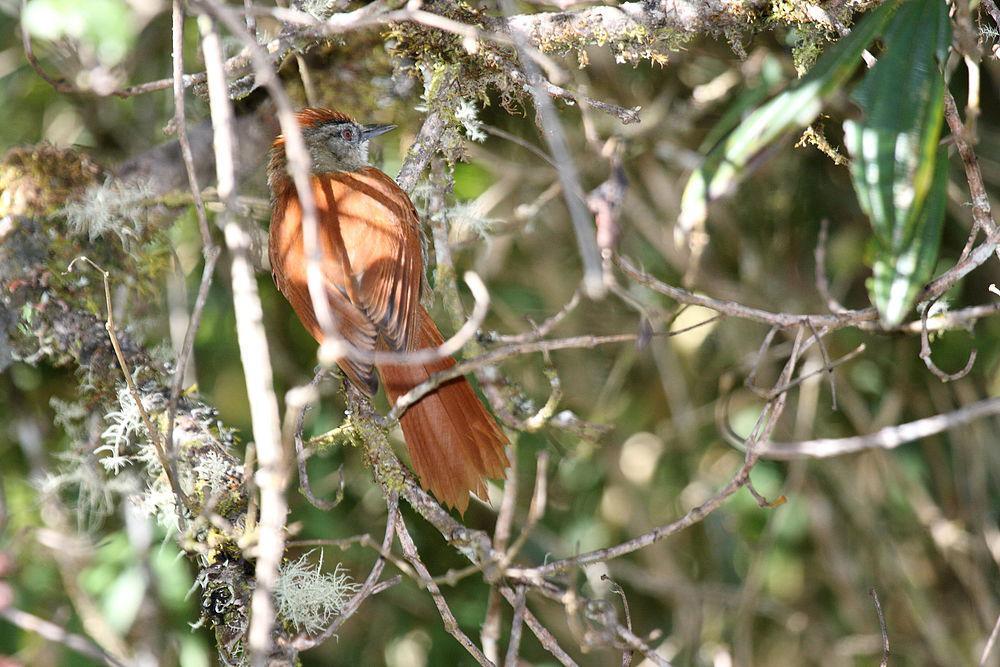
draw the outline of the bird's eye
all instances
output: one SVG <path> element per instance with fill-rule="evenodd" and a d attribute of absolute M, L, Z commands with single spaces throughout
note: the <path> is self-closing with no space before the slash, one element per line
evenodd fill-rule
<path fill-rule="evenodd" d="M 341 138 L 347 142 L 353 141 L 354 137 L 354 133 L 352 129 L 348 128 L 341 129 Z"/>

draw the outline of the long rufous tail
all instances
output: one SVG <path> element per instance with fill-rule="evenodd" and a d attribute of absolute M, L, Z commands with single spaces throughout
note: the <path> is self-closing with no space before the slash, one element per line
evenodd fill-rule
<path fill-rule="evenodd" d="M 439 501 L 462 512 L 467 509 L 470 491 L 486 499 L 485 479 L 503 479 L 505 470 L 509 464 L 505 451 L 507 439 L 463 376 L 446 382 L 408 408 L 402 416 L 400 422 L 413 466 L 422 486 L 430 490 Z M 424 364 L 407 366 L 383 365 L 378 368 L 389 399 L 394 402 L 403 394 L 435 373 L 456 365 L 453 359 L 446 358 Z M 443 343 L 443 338 L 430 316 L 422 306 L 418 306 L 414 349 L 437 347 Z"/>

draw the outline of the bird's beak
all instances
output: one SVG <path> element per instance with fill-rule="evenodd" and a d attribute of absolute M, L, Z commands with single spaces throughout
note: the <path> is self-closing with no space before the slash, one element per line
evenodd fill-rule
<path fill-rule="evenodd" d="M 367 141 L 372 138 L 388 132 L 396 128 L 398 126 L 391 124 L 368 124 L 363 126 L 362 127 L 362 139 Z"/>

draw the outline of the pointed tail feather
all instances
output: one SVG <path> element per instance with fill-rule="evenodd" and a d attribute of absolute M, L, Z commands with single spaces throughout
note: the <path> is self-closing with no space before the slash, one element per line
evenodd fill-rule
<path fill-rule="evenodd" d="M 470 491 L 486 499 L 485 479 L 503 479 L 508 462 L 504 449 L 508 440 L 478 398 L 467 380 L 460 377 L 446 382 L 407 409 L 400 421 L 413 466 L 422 486 L 430 490 L 439 501 L 462 512 L 468 507 Z M 392 402 L 432 374 L 455 365 L 454 359 L 447 358 L 424 364 L 405 366 L 383 365 L 378 369 L 388 396 Z M 444 340 L 424 307 L 419 306 L 414 334 L 417 338 L 411 350 L 439 346 Z"/>

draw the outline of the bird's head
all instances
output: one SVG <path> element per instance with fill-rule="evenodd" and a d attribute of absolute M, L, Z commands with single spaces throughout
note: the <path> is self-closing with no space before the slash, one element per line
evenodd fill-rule
<path fill-rule="evenodd" d="M 307 108 L 297 112 L 296 117 L 311 159 L 311 169 L 313 173 L 321 173 L 354 171 L 369 166 L 369 142 L 372 138 L 394 129 L 396 125 L 384 124 L 361 124 L 342 112 L 327 108 Z M 277 138 L 273 145 L 272 162 L 276 157 L 284 168 L 284 135 Z"/>

